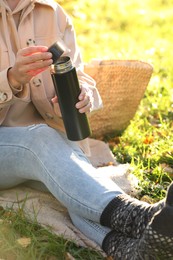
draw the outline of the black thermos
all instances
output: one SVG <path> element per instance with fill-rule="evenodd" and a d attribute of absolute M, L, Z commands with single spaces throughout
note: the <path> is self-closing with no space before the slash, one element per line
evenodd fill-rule
<path fill-rule="evenodd" d="M 89 124 L 87 117 L 85 113 L 80 113 L 75 106 L 79 100 L 78 98 L 81 91 L 79 85 L 79 83 L 75 67 L 72 64 L 71 59 L 67 56 L 62 56 L 57 59 L 55 63 L 51 67 L 51 74 L 55 89 L 56 94 L 57 94 L 61 112 L 68 139 L 74 141 L 78 141 L 86 138 L 90 136 L 91 132 Z"/>

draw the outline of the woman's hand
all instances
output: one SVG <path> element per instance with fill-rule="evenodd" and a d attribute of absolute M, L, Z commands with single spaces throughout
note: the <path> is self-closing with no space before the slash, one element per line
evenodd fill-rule
<path fill-rule="evenodd" d="M 52 102 L 55 113 L 60 117 L 62 117 L 59 105 L 58 98 L 56 95 L 55 97 L 51 99 L 51 103 Z"/>
<path fill-rule="evenodd" d="M 85 113 L 90 112 L 92 111 L 93 103 L 93 98 L 92 91 L 86 87 L 82 86 L 81 88 L 81 92 L 79 96 L 79 102 L 76 103 L 76 108 L 78 109 L 80 113 Z"/>
<path fill-rule="evenodd" d="M 79 111 L 81 113 L 85 113 L 90 112 L 92 111 L 93 103 L 93 98 L 92 91 L 89 89 L 85 87 L 81 87 L 81 92 L 79 96 L 79 99 L 80 101 L 76 103 L 76 107 Z M 59 116 L 61 117 L 62 116 L 61 114 L 57 96 L 55 96 L 55 97 L 51 99 L 54 109 L 55 113 Z"/>
<path fill-rule="evenodd" d="M 48 47 L 44 46 L 30 46 L 32 47 L 27 47 L 22 49 L 18 51 L 16 59 L 16 61 L 13 67 L 8 70 L 8 76 L 9 84 L 14 87 L 19 87 L 20 85 L 28 83 L 33 77 L 47 69 L 52 63 L 52 55 L 49 51 L 47 53 Z"/>

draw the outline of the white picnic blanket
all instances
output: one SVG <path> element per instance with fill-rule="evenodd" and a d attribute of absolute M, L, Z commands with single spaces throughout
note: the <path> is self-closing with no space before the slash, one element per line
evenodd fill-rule
<path fill-rule="evenodd" d="M 92 241 L 84 236 L 72 223 L 69 216 L 67 211 L 48 191 L 37 189 L 37 187 L 31 189 L 30 184 L 26 185 L 21 185 L 11 189 L 0 191 L 0 205 L 4 207 L 4 208 L 11 207 L 16 210 L 20 207 L 24 207 L 27 216 L 31 219 L 37 218 L 38 223 L 45 227 L 50 227 L 53 232 L 58 235 L 62 235 L 66 238 L 72 240 L 77 244 L 82 246 L 89 247 L 99 250 L 101 249 Z M 101 141 L 90 139 L 91 155 L 90 159 L 93 165 L 97 167 L 98 174 L 102 174 L 111 178 L 128 194 L 132 194 L 136 192 L 137 180 L 133 175 L 133 174 L 128 171 L 129 167 L 128 165 L 118 165 L 107 144 Z"/>

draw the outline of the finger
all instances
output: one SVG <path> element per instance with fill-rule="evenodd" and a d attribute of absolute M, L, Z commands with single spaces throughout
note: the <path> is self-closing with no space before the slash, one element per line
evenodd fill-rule
<path fill-rule="evenodd" d="M 37 74 L 47 69 L 48 69 L 48 68 L 52 63 L 53 62 L 51 58 L 50 60 L 44 60 L 33 63 L 26 65 L 25 66 L 24 68 L 23 66 L 23 71 L 30 74 L 34 73 L 34 70 L 36 74 Z"/>
<path fill-rule="evenodd" d="M 83 99 L 76 104 L 76 108 L 78 108 L 78 109 L 83 107 L 87 105 L 88 104 L 90 100 L 89 96 L 87 96 L 85 95 Z"/>
<path fill-rule="evenodd" d="M 60 110 L 59 103 L 53 103 L 53 107 L 56 114 L 57 115 L 60 117 L 62 117 L 61 111 Z"/>
<path fill-rule="evenodd" d="M 79 100 L 80 100 L 84 99 L 86 95 L 86 89 L 82 87 L 81 86 L 81 91 L 79 97 L 78 96 Z"/>
<path fill-rule="evenodd" d="M 79 112 L 82 113 L 86 113 L 91 111 L 92 105 L 90 101 L 87 105 L 79 109 Z"/>
<path fill-rule="evenodd" d="M 24 48 L 18 52 L 22 54 L 20 55 L 26 56 L 30 55 L 34 53 L 41 52 L 47 52 L 48 48 L 47 46 L 32 46 Z"/>
<path fill-rule="evenodd" d="M 76 108 L 78 109 L 80 113 L 90 112 L 90 111 L 92 107 L 92 103 L 89 97 L 87 95 L 84 100 L 81 101 L 76 104 Z"/>
<path fill-rule="evenodd" d="M 44 52 L 46 53 L 35 53 L 29 56 L 27 56 L 23 57 L 23 63 L 28 64 L 34 63 L 47 61 L 48 59 L 48 61 L 51 60 L 52 56 L 52 54 L 48 52 Z"/>
<path fill-rule="evenodd" d="M 55 97 L 51 99 L 52 103 L 58 103 L 58 97 L 56 95 Z"/>

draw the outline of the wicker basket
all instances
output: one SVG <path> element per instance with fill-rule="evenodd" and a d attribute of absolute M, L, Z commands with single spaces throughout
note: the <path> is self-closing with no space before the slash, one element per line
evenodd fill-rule
<path fill-rule="evenodd" d="M 98 62 L 95 61 L 85 65 L 85 72 L 95 79 L 98 89 L 103 101 L 103 109 L 97 111 L 89 116 L 89 119 L 93 135 L 95 138 L 101 137 L 107 134 L 121 132 L 129 125 L 130 121 L 134 116 L 146 89 L 153 71 L 153 69 L 151 65 L 145 62 L 133 60 L 103 60 L 105 61 Z"/>

